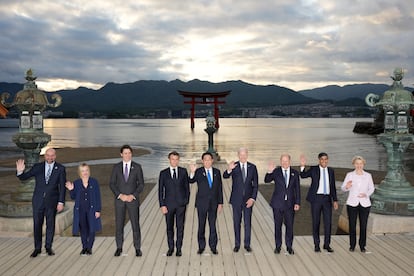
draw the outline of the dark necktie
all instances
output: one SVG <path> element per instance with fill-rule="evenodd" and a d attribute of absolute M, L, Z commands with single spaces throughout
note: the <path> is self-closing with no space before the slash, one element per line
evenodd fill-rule
<path fill-rule="evenodd" d="M 173 170 L 173 179 L 177 179 L 176 169 L 174 167 Z"/>
<path fill-rule="evenodd" d="M 207 170 L 207 174 L 210 190 L 212 187 L 212 180 L 210 172 L 210 170 Z"/>
<path fill-rule="evenodd" d="M 129 173 L 128 169 L 128 165 L 126 162 L 125 166 L 124 175 L 125 182 L 127 182 L 128 181 Z"/>
<path fill-rule="evenodd" d="M 245 182 L 246 176 L 246 174 L 244 165 L 243 163 L 241 168 L 242 174 L 243 182 Z"/>
<path fill-rule="evenodd" d="M 288 181 L 287 170 L 284 170 L 284 177 L 286 188 L 288 185 Z"/>

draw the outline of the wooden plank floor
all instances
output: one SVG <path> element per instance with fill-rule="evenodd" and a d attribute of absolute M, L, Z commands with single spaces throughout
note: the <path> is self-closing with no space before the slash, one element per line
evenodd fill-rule
<path fill-rule="evenodd" d="M 81 244 L 79 237 L 56 237 L 54 244 L 55 256 L 49 257 L 44 254 L 34 259 L 28 258 L 34 246 L 31 238 L 18 237 L 0 238 L 0 275 L 180 275 L 266 275 L 414 275 L 414 233 L 403 235 L 369 236 L 367 243 L 368 252 L 364 254 L 358 251 L 352 253 L 348 251 L 348 236 L 332 236 L 332 246 L 335 250 L 333 254 L 313 252 L 313 241 L 311 236 L 295 237 L 294 243 L 295 255 L 288 255 L 284 245 L 280 255 L 274 255 L 274 235 L 272 210 L 260 193 L 253 210 L 252 244 L 253 252 L 247 253 L 243 248 L 237 253 L 233 253 L 234 239 L 231 207 L 228 203 L 231 187 L 231 180 L 224 180 L 224 191 L 225 203 L 223 211 L 219 215 L 217 224 L 219 239 L 218 247 L 219 255 L 213 255 L 207 249 L 202 256 L 195 254 L 198 248 L 197 239 L 197 216 L 194 206 L 196 185 L 192 185 L 190 203 L 187 209 L 182 257 L 166 257 L 167 246 L 165 228 L 165 220 L 158 209 L 158 189 L 156 185 L 141 206 L 142 258 L 135 257 L 130 224 L 125 225 L 124 255 L 114 258 L 115 244 L 114 237 L 97 237 L 92 256 L 80 256 Z M 222 163 L 218 165 L 222 172 L 226 166 Z"/>

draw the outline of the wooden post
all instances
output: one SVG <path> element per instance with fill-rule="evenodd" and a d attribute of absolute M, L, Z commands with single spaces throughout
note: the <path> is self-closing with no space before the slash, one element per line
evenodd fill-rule
<path fill-rule="evenodd" d="M 195 115 L 195 97 L 192 97 L 191 104 L 191 114 L 190 125 L 191 129 L 194 129 L 195 125 L 194 119 Z"/>
<path fill-rule="evenodd" d="M 219 127 L 219 115 L 218 98 L 216 97 L 214 97 L 214 112 L 215 124 L 215 128 L 218 129 Z"/>

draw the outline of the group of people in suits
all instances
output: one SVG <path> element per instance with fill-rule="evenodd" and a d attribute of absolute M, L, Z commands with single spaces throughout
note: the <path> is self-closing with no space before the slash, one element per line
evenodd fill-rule
<path fill-rule="evenodd" d="M 231 161 L 222 175 L 219 169 L 213 167 L 214 155 L 208 152 L 201 155 L 202 166 L 198 169 L 196 164 L 190 164 L 190 175 L 187 169 L 179 166 L 180 153 L 173 151 L 168 154 L 169 167 L 159 173 L 159 204 L 161 213 L 165 216 L 168 248 L 166 255 L 171 257 L 174 252 L 177 257 L 182 256 L 185 216 L 190 194 L 190 184 L 197 183 L 197 191 L 195 203 L 198 216 L 198 254 L 202 254 L 207 246 L 205 231 L 207 219 L 209 226 L 208 246 L 214 255 L 218 254 L 217 248 L 218 238 L 216 226 L 217 214 L 223 209 L 223 189 L 222 178 L 232 178 L 232 186 L 230 198 L 233 213 L 234 239 L 234 252 L 239 252 L 241 245 L 241 222 L 244 221 L 244 249 L 251 253 L 251 227 L 252 213 L 258 191 L 258 176 L 257 167 L 248 160 L 248 150 L 241 147 L 238 151 L 238 161 Z M 45 247 L 47 255 L 55 255 L 52 247 L 56 213 L 64 209 L 66 187 L 70 192 L 71 199 L 75 199 L 73 227 L 73 234 L 80 233 L 82 245 L 81 255 L 91 255 L 96 231 L 101 230 L 101 203 L 99 182 L 91 176 L 88 164 L 81 164 L 78 171 L 80 178 L 73 182 L 67 181 L 65 167 L 55 161 L 57 152 L 53 149 L 48 149 L 45 153 L 45 162 L 38 163 L 25 172 L 24 159 L 16 162 L 17 175 L 22 181 L 35 176 L 36 182 L 32 200 L 35 249 L 30 256 L 35 257 L 41 253 L 43 221 L 46 217 L 46 236 Z M 330 253 L 334 252 L 330 245 L 332 209 L 338 209 L 334 170 L 328 166 L 328 155 L 323 152 L 318 155 L 319 164 L 306 169 L 306 157 L 300 156 L 300 172 L 291 167 L 291 155 L 285 154 L 280 155 L 280 166 L 276 167 L 274 162 L 269 162 L 269 167 L 264 179 L 265 183 L 275 182 L 270 204 L 273 210 L 275 233 L 275 254 L 280 254 L 282 245 L 282 225 L 285 224 L 285 243 L 288 254 L 293 255 L 293 228 L 295 212 L 299 211 L 301 202 L 300 178 L 311 178 L 311 182 L 306 198 L 310 203 L 312 218 L 312 232 L 315 252 L 321 252 L 319 229 L 322 215 L 324 226 L 324 238 L 323 249 Z M 144 179 L 141 165 L 132 160 L 133 149 L 128 145 L 123 145 L 120 150 L 122 161 L 114 165 L 109 184 L 115 199 L 116 250 L 114 256 L 121 256 L 124 239 L 124 227 L 126 212 L 130 218 L 136 257 L 142 256 L 139 217 L 139 194 L 144 190 Z M 349 220 L 350 238 L 350 251 L 354 251 L 356 243 L 356 219 L 360 220 L 360 235 L 359 244 L 361 251 L 365 253 L 367 222 L 371 204 L 369 197 L 375 190 L 371 174 L 363 170 L 366 160 L 357 155 L 352 161 L 355 170 L 347 174 L 342 186 L 342 190 L 350 193 L 346 203 Z"/>

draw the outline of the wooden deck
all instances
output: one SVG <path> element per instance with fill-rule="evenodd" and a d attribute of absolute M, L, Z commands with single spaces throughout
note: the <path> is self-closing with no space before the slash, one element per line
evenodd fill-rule
<path fill-rule="evenodd" d="M 369 236 L 367 243 L 368 252 L 364 254 L 357 250 L 352 253 L 348 251 L 348 236 L 332 236 L 332 245 L 335 251 L 331 254 L 325 252 L 319 253 L 313 252 L 313 241 L 311 236 L 295 237 L 294 244 L 295 255 L 287 255 L 284 246 L 280 255 L 274 255 L 274 235 L 272 210 L 260 193 L 253 212 L 252 243 L 253 252 L 247 253 L 243 248 L 237 253 L 233 253 L 234 240 L 231 207 L 227 202 L 230 194 L 231 184 L 230 180 L 224 180 L 224 191 L 226 202 L 222 213 L 218 215 L 219 255 L 211 255 L 208 249 L 202 256 L 195 254 L 198 248 L 197 239 L 197 217 L 194 206 L 196 184 L 191 188 L 191 198 L 187 213 L 182 257 L 166 257 L 167 246 L 165 228 L 165 221 L 158 208 L 158 188 L 155 187 L 141 206 L 142 257 L 137 258 L 132 243 L 130 224 L 125 227 L 124 255 L 120 257 L 112 257 L 116 248 L 114 237 L 97 237 L 92 256 L 80 256 L 81 244 L 79 237 L 55 237 L 54 248 L 56 255 L 51 257 L 44 254 L 34 259 L 28 258 L 34 246 L 32 238 L 0 238 L 0 275 L 200 275 L 251 275 L 255 276 L 282 275 L 414 275 L 414 233 L 403 235 Z M 218 165 L 223 172 L 225 165 Z"/>

